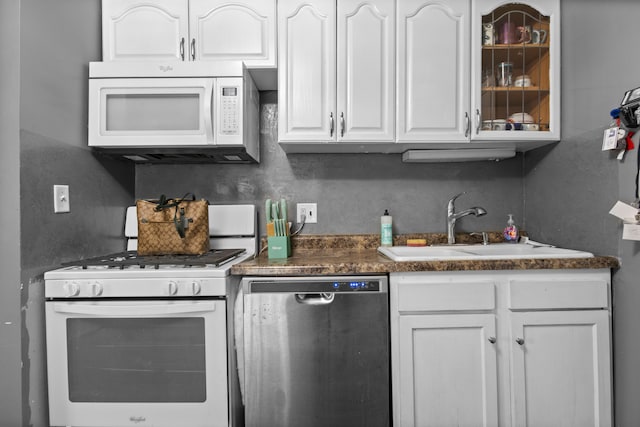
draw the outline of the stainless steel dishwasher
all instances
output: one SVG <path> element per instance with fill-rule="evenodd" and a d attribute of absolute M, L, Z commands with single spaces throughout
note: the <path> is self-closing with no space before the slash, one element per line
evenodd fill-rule
<path fill-rule="evenodd" d="M 388 293 L 388 281 L 386 276 L 316 276 L 312 277 L 245 277 L 242 282 L 244 297 L 244 387 L 245 421 L 247 427 L 370 427 L 391 425 Z"/>

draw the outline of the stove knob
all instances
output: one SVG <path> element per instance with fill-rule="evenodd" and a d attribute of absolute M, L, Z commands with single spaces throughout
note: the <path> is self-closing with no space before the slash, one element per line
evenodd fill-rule
<path fill-rule="evenodd" d="M 101 296 L 103 292 L 103 288 L 101 284 L 98 282 L 93 282 L 95 283 L 91 284 L 90 291 L 91 289 L 91 295 L 95 297 Z"/>
<path fill-rule="evenodd" d="M 176 295 L 178 291 L 178 284 L 174 281 L 170 281 L 168 285 L 168 294 L 171 295 Z"/>
<path fill-rule="evenodd" d="M 199 281 L 195 281 L 195 279 L 191 284 L 192 295 L 196 295 L 200 294 L 201 290 L 201 286 Z"/>
<path fill-rule="evenodd" d="M 79 285 L 75 282 L 66 282 L 64 286 L 65 296 L 70 297 L 78 296 L 80 289 Z"/>

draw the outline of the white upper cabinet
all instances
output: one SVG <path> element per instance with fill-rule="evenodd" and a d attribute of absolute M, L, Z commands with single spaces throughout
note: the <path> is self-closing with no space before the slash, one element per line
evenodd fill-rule
<path fill-rule="evenodd" d="M 232 2 L 225 0 L 189 0 L 190 7 L 189 24 L 191 40 L 197 40 L 195 50 L 195 58 L 202 60 L 242 60 L 249 66 L 275 66 L 276 51 L 275 28 L 275 5 L 273 1 L 257 0 L 252 1 Z"/>
<path fill-rule="evenodd" d="M 398 3 L 398 128 L 397 141 L 401 143 L 423 143 L 425 149 L 434 144 L 480 142 L 472 147 L 514 147 L 520 150 L 536 148 L 536 142 L 560 140 L 560 69 L 559 65 L 560 33 L 559 0 L 508 3 L 494 0 L 409 0 Z"/>
<path fill-rule="evenodd" d="M 336 9 L 334 0 L 315 1 L 311 3 L 304 3 L 298 0 L 279 0 L 278 5 L 278 48 L 279 52 L 278 69 L 278 82 L 279 118 L 278 129 L 280 141 L 328 141 L 335 139 L 336 108 L 336 76 L 335 71 Z"/>
<path fill-rule="evenodd" d="M 430 141 L 445 142 L 461 142 L 468 141 L 470 130 L 470 33 L 471 29 L 469 0 L 405 0 L 398 3 L 398 142 Z"/>
<path fill-rule="evenodd" d="M 248 67 L 276 67 L 276 11 L 275 0 L 245 0 L 234 2 L 226 0 L 103 0 L 102 6 L 103 38 L 103 61 L 159 60 L 243 60 Z"/>
<path fill-rule="evenodd" d="M 315 0 L 308 2 L 297 0 L 278 1 L 279 59 L 278 63 L 279 95 L 279 140 L 286 150 L 293 147 L 294 151 L 306 146 L 311 147 L 317 143 L 333 143 L 337 153 L 350 142 L 394 142 L 394 123 L 395 75 L 394 71 L 395 3 L 390 0 L 370 0 L 366 1 L 344 0 Z"/>
<path fill-rule="evenodd" d="M 156 0 L 152 2 L 136 0 L 102 0 L 102 27 L 103 61 L 159 60 L 181 60 L 181 49 L 188 41 L 188 0 Z"/>
<path fill-rule="evenodd" d="M 337 111 L 339 122 L 337 139 L 341 141 L 390 142 L 394 141 L 394 133 L 395 55 L 394 41 L 395 23 L 394 2 L 389 0 L 338 0 L 337 19 Z"/>
<path fill-rule="evenodd" d="M 499 1 L 482 0 L 473 2 L 472 61 L 472 104 L 474 112 L 474 127 L 471 140 L 484 143 L 488 141 L 531 141 L 525 148 L 534 148 L 544 141 L 559 141 L 560 135 L 560 0 L 535 0 L 526 2 L 506 3 Z"/>

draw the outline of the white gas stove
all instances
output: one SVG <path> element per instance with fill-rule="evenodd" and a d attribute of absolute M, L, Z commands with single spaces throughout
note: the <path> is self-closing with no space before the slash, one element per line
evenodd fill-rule
<path fill-rule="evenodd" d="M 125 233 L 128 240 L 126 252 L 68 262 L 64 267 L 45 273 L 46 327 L 50 426 L 83 426 L 226 427 L 239 425 L 242 416 L 233 339 L 234 320 L 233 306 L 239 287 L 239 278 L 230 275 L 230 266 L 255 255 L 257 240 L 256 208 L 252 205 L 216 205 L 208 207 L 212 251 L 200 256 L 136 256 L 137 223 L 135 207 L 128 208 Z"/>

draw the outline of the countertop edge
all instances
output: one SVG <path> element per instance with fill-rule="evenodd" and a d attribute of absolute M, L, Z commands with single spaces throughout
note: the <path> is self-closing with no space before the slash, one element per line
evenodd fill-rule
<path fill-rule="evenodd" d="M 410 262 L 395 262 L 379 254 L 374 249 L 335 249 L 328 255 L 327 251 L 309 250 L 299 251 L 293 257 L 285 259 L 268 259 L 266 252 L 253 259 L 247 260 L 231 267 L 231 274 L 244 276 L 321 275 L 344 274 L 384 274 L 401 272 L 476 271 L 523 270 L 591 269 L 614 269 L 619 267 L 620 263 L 617 258 L 609 256 L 595 256 L 591 258 L 556 258 L 534 259 L 489 260 L 432 261 Z"/>

